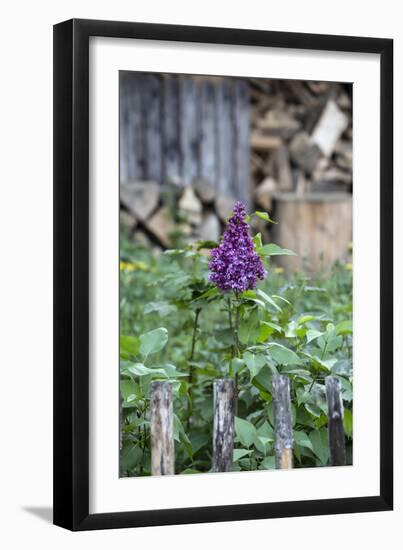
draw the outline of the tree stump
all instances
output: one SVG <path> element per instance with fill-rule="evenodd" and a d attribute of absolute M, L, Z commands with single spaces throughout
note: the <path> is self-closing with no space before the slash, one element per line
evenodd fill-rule
<path fill-rule="evenodd" d="M 291 193 L 275 193 L 274 198 L 274 219 L 279 223 L 272 228 L 274 242 L 283 247 L 293 250 L 298 256 L 276 256 L 276 264 L 290 273 L 301 269 L 310 272 L 316 272 L 326 269 L 338 259 L 343 260 L 348 257 L 348 246 L 352 239 L 352 196 L 347 193 L 308 193 L 300 195 Z"/>

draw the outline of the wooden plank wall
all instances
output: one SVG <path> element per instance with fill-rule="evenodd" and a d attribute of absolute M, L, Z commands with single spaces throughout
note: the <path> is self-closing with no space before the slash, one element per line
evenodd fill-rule
<path fill-rule="evenodd" d="M 235 78 L 208 77 L 150 74 L 131 72 L 120 72 L 120 179 L 122 183 L 132 180 L 152 180 L 160 183 L 173 182 L 186 186 L 198 178 L 210 182 L 219 192 L 250 203 L 250 153 L 249 144 L 250 122 L 249 89 L 247 81 Z"/>

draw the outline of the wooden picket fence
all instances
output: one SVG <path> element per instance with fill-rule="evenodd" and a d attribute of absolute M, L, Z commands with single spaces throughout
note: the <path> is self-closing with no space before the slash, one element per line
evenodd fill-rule
<path fill-rule="evenodd" d="M 174 475 L 175 453 L 174 447 L 173 408 L 172 383 L 165 381 L 154 381 L 151 386 L 151 475 Z M 234 436 L 235 387 L 234 380 L 229 378 L 215 380 L 213 386 L 214 401 L 213 448 L 212 471 L 217 472 L 226 472 L 231 471 L 233 460 Z M 290 379 L 285 375 L 275 375 L 273 379 L 273 401 L 275 444 L 275 463 L 277 469 L 288 469 L 293 468 L 293 438 L 290 391 Z M 328 376 L 325 381 L 328 410 L 329 453 L 331 466 L 342 466 L 346 464 L 345 437 L 343 423 L 343 406 L 340 380 L 336 377 Z"/>

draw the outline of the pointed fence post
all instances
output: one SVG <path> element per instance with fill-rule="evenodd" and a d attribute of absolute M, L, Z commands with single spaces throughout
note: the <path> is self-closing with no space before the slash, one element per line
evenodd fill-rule
<path fill-rule="evenodd" d="M 333 466 L 342 466 L 346 465 L 345 435 L 344 432 L 343 420 L 344 414 L 343 403 L 341 395 L 341 384 L 339 379 L 332 376 L 327 376 L 325 382 L 328 407 L 328 422 L 329 444 L 330 464 Z"/>
<path fill-rule="evenodd" d="M 289 378 L 284 375 L 275 375 L 272 382 L 273 388 L 274 419 L 275 429 L 275 456 L 277 469 L 289 469 L 293 468 L 293 438 L 290 395 L 290 387 Z"/>
<path fill-rule="evenodd" d="M 234 379 L 218 379 L 214 381 L 213 389 L 214 397 L 214 414 L 213 437 L 213 472 L 226 472 L 231 471 L 233 458 L 234 420 L 235 394 L 235 388 Z"/>
<path fill-rule="evenodd" d="M 151 473 L 153 476 L 164 475 L 173 475 L 175 465 L 173 415 L 172 387 L 169 382 L 156 381 L 151 384 Z"/>

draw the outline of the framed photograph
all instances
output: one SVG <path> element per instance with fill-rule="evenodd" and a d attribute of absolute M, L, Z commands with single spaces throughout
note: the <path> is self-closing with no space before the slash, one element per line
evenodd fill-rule
<path fill-rule="evenodd" d="M 54 524 L 73 530 L 82 530 L 391 510 L 393 505 L 393 217 L 393 41 L 386 39 L 72 19 L 54 26 Z"/>

